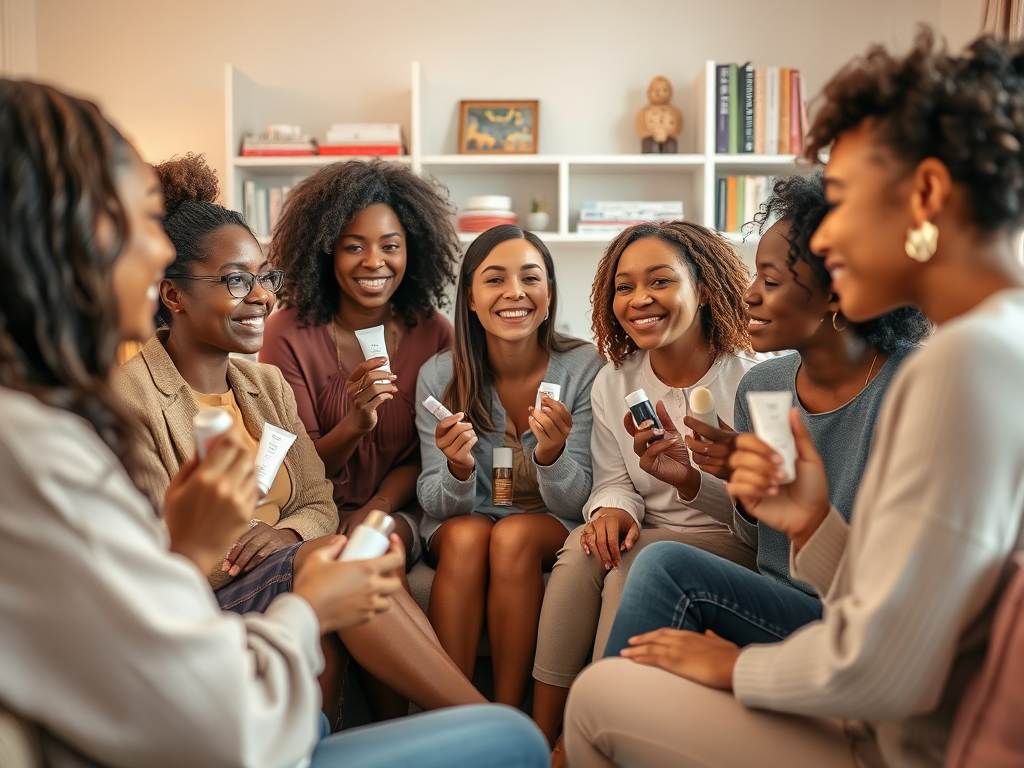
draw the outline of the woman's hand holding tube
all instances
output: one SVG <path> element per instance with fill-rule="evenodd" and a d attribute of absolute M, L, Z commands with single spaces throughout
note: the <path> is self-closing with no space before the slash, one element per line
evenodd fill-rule
<path fill-rule="evenodd" d="M 402 588 L 401 575 L 404 571 L 404 546 L 397 535 L 391 534 L 389 551 L 381 557 L 348 562 L 338 562 L 338 558 L 347 542 L 346 536 L 336 536 L 332 544 L 314 549 L 300 561 L 296 560 L 293 592 L 307 601 L 316 613 L 322 633 L 335 632 L 362 624 L 391 607 L 391 596 Z"/>
<path fill-rule="evenodd" d="M 171 550 L 190 558 L 204 574 L 209 572 L 247 529 L 258 497 L 253 453 L 244 445 L 240 436 L 232 429 L 214 439 L 209 446 L 205 460 L 199 462 L 196 456 L 184 463 L 170 482 L 165 495 L 164 517 L 171 538 Z"/>
<path fill-rule="evenodd" d="M 445 455 L 448 460 L 449 470 L 454 477 L 463 482 L 469 479 L 475 467 L 475 460 L 472 454 L 472 449 L 476 444 L 478 439 L 472 426 L 469 422 L 461 421 L 465 413 L 459 412 L 443 419 L 438 423 L 435 429 L 435 441 L 437 446 Z"/>
<path fill-rule="evenodd" d="M 393 398 L 398 391 L 394 383 L 397 376 L 379 368 L 387 362 L 387 357 L 376 357 L 363 362 L 351 372 L 346 385 L 346 397 L 349 405 L 345 417 L 351 422 L 355 430 L 364 433 L 371 431 L 377 425 L 377 416 L 376 409 L 384 402 Z"/>
<path fill-rule="evenodd" d="M 653 428 L 653 422 L 647 421 L 635 427 L 631 413 L 627 413 L 623 420 L 624 429 L 633 437 L 633 450 L 640 460 L 640 468 L 654 477 L 676 488 L 682 499 L 693 499 L 700 489 L 700 471 L 692 466 L 683 439 L 663 404 L 660 400 L 656 405 L 656 411 L 664 429 L 664 436 L 657 440 Z"/>
<path fill-rule="evenodd" d="M 531 406 L 529 420 L 530 427 L 539 444 L 533 455 L 536 464 L 548 467 L 555 462 L 564 450 L 567 439 L 572 429 L 573 423 L 572 417 L 567 407 L 562 403 L 543 394 L 541 399 L 542 407 L 538 410 Z"/>
<path fill-rule="evenodd" d="M 743 504 L 745 511 L 772 528 L 786 534 L 798 549 L 802 548 L 830 511 L 828 486 L 823 463 L 796 409 L 790 411 L 790 424 L 793 431 L 797 452 L 795 479 L 792 483 L 780 484 L 785 477 L 782 467 L 782 456 L 752 433 L 740 434 L 736 440 L 736 449 L 728 461 L 733 473 L 726 490 Z"/>

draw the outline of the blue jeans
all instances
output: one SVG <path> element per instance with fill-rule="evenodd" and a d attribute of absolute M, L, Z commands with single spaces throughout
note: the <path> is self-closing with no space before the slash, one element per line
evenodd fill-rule
<path fill-rule="evenodd" d="M 658 542 L 646 547 L 637 557 L 627 577 L 621 601 L 606 648 L 605 656 L 617 656 L 627 645 L 630 637 L 665 627 L 700 632 L 710 630 L 741 647 L 753 643 L 769 643 L 779 641 L 806 624 L 820 619 L 822 614 L 820 600 L 790 586 L 776 582 L 708 552 L 677 542 Z"/>
<path fill-rule="evenodd" d="M 509 707 L 485 704 L 456 707 L 411 716 L 399 720 L 366 726 L 336 733 L 321 740 L 313 753 L 311 768 L 445 768 L 452 766 L 471 768 L 548 768 L 550 760 L 548 745 L 538 728 L 523 714 Z"/>

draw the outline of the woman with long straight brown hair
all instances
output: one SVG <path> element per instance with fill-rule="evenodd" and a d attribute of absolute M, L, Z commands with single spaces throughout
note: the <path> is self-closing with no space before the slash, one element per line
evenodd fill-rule
<path fill-rule="evenodd" d="M 427 541 L 429 561 L 436 567 L 428 613 L 442 646 L 467 676 L 472 677 L 485 617 L 491 644 L 497 702 L 521 707 L 529 681 L 543 590 L 543 569 L 550 568 L 568 532 L 578 525 L 593 480 L 589 454 L 591 420 L 590 389 L 602 362 L 593 346 L 555 331 L 557 296 L 553 261 L 543 241 L 511 224 L 488 229 L 469 247 L 460 271 L 455 313 L 454 350 L 434 356 L 420 368 L 416 400 L 434 396 L 453 414 L 438 421 L 423 407 L 417 413 L 423 469 L 416 488 L 425 516 L 420 528 Z M 492 480 L 495 454 L 511 456 L 511 499 L 497 498 Z M 543 382 L 561 388 L 555 398 L 542 393 L 540 409 L 534 407 Z"/>

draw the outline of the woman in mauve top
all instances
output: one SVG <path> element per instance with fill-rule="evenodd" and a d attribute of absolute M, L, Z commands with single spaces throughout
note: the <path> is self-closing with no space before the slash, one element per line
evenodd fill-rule
<path fill-rule="evenodd" d="M 269 250 L 272 263 L 286 273 L 281 294 L 285 307 L 268 320 L 260 361 L 278 366 L 294 390 L 300 416 L 331 478 L 340 519 L 339 533 L 350 533 L 373 508 L 391 513 L 407 550 L 407 568 L 411 568 L 420 554 L 415 484 L 420 470 L 415 394 L 418 371 L 425 360 L 451 346 L 452 325 L 435 310 L 444 303 L 459 251 L 447 200 L 439 189 L 406 168 L 382 161 L 368 163 L 353 161 L 324 168 L 295 187 L 288 198 Z M 383 325 L 388 357 L 365 360 L 354 331 Z M 387 361 L 391 374 L 377 371 Z"/>

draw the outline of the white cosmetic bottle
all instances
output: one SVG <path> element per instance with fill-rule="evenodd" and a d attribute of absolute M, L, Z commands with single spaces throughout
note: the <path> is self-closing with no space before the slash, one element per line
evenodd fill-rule
<path fill-rule="evenodd" d="M 720 428 L 718 417 L 713 395 L 709 389 L 705 387 L 697 387 L 690 392 L 689 402 L 691 415 L 696 419 L 716 429 Z"/>
<path fill-rule="evenodd" d="M 342 562 L 356 561 L 380 557 L 389 549 L 389 536 L 394 531 L 395 523 L 391 516 L 379 510 L 371 510 L 363 521 L 354 530 L 338 559 Z"/>
<path fill-rule="evenodd" d="M 221 408 L 210 407 L 201 409 L 193 419 L 193 424 L 195 436 L 196 449 L 200 462 L 205 459 L 210 442 L 216 437 L 231 428 L 234 422 L 230 414 Z"/>

